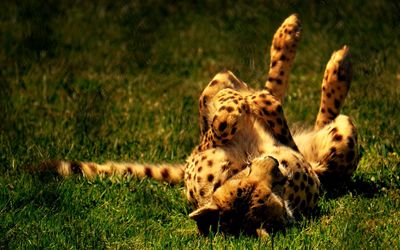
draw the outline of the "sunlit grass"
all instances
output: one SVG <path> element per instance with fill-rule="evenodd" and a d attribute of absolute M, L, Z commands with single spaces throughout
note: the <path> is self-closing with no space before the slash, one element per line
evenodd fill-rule
<path fill-rule="evenodd" d="M 400 196 L 400 149 L 400 118 L 399 39 L 400 29 L 399 4 L 375 1 L 355 1 L 344 4 L 337 1 L 306 3 L 299 1 L 265 3 L 261 2 L 224 4 L 211 1 L 201 4 L 182 3 L 166 4 L 161 1 L 150 1 L 146 4 L 103 1 L 96 4 L 55 1 L 22 1 L 19 5 L 4 0 L 0 5 L 0 171 L 0 248 L 179 248 L 190 249 L 271 248 L 400 248 Z M 265 79 L 270 43 L 273 33 L 285 17 L 294 12 L 299 13 L 303 24 L 303 35 L 291 77 L 291 84 L 284 108 L 290 123 L 301 122 L 312 125 L 318 108 L 320 84 L 325 65 L 332 52 L 345 44 L 351 47 L 354 72 L 352 87 L 343 112 L 353 117 L 358 127 L 363 158 L 351 183 L 335 190 L 326 190 L 315 216 L 300 221 L 283 232 L 279 232 L 266 239 L 214 235 L 198 237 L 194 222 L 187 218 L 191 208 L 186 202 L 180 186 L 174 187 L 149 180 L 85 180 L 81 178 L 66 179 L 30 174 L 27 170 L 46 159 L 68 159 L 98 161 L 114 160 L 150 162 L 182 162 L 198 140 L 197 99 L 203 87 L 220 69 L 228 68 L 253 87 L 261 87 Z"/>

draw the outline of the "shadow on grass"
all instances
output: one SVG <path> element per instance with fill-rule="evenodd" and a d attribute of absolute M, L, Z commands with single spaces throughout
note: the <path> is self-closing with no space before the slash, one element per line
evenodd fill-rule
<path fill-rule="evenodd" d="M 372 198 L 380 194 L 380 190 L 383 188 L 390 188 L 383 182 L 378 182 L 368 179 L 364 176 L 355 176 L 354 178 L 349 180 L 340 182 L 332 183 L 328 183 L 324 184 L 321 191 L 326 193 L 325 197 L 329 199 L 335 199 L 343 196 L 349 194 L 353 196 L 360 196 L 368 198 Z"/>

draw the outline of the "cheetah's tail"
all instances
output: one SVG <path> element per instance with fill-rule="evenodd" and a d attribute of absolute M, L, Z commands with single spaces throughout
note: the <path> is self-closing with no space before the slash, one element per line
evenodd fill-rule
<path fill-rule="evenodd" d="M 161 164 L 157 165 L 153 164 L 128 163 L 120 162 L 108 162 L 101 164 L 90 162 L 66 161 L 48 161 L 40 164 L 38 170 L 41 172 L 49 172 L 56 173 L 62 176 L 67 177 L 76 174 L 80 174 L 89 179 L 95 178 L 97 176 L 122 176 L 120 177 L 131 175 L 140 178 L 148 177 L 159 181 L 163 181 L 172 184 L 177 184 L 183 181 L 185 165 L 183 164 Z"/>

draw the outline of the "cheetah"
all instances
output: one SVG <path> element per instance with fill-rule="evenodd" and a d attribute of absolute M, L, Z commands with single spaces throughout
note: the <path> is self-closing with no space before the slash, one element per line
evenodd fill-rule
<path fill-rule="evenodd" d="M 131 175 L 139 177 L 148 177 L 173 184 L 183 182 L 187 199 L 194 206 L 194 211 L 189 214 L 190 218 L 196 221 L 198 231 L 205 235 L 214 230 L 229 234 L 267 235 L 272 230 L 282 228 L 300 215 L 310 213 L 317 205 L 321 184 L 350 178 L 357 167 L 359 157 L 356 128 L 350 117 L 340 114 L 340 110 L 350 87 L 351 71 L 349 48 L 345 46 L 333 53 L 326 67 L 322 83 L 320 107 L 313 128 L 292 133 L 284 116 L 283 103 L 289 84 L 289 76 L 301 36 L 301 25 L 298 15 L 294 14 L 285 19 L 274 35 L 270 51 L 270 65 L 264 89 L 254 90 L 228 70 L 219 73 L 212 79 L 201 94 L 199 100 L 200 143 L 194 149 L 184 164 L 162 164 L 157 166 L 149 164 L 108 162 L 103 164 L 88 162 L 75 162 L 59 161 L 43 164 L 42 167 L 51 167 L 64 177 L 78 173 L 90 178 L 100 175 Z"/>

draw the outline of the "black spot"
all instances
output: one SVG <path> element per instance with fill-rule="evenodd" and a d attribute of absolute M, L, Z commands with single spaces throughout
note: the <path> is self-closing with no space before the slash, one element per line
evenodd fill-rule
<path fill-rule="evenodd" d="M 270 100 L 266 100 L 265 103 L 265 105 L 269 106 L 273 104 L 272 103 Z"/>
<path fill-rule="evenodd" d="M 270 127 L 273 128 L 275 127 L 275 123 L 273 121 L 269 120 L 267 121 Z"/>
<path fill-rule="evenodd" d="M 334 101 L 335 108 L 338 109 L 339 109 L 340 105 L 340 101 L 336 99 Z"/>
<path fill-rule="evenodd" d="M 270 77 L 269 76 L 268 81 L 272 82 L 276 80 L 274 79 L 276 78 Z"/>
<path fill-rule="evenodd" d="M 269 116 L 269 110 L 268 112 L 267 108 L 263 107 L 262 109 L 262 113 L 267 116 L 268 114 Z"/>
<path fill-rule="evenodd" d="M 190 190 L 189 193 L 191 198 L 194 199 L 194 195 L 193 190 Z"/>
<path fill-rule="evenodd" d="M 286 168 L 288 167 L 288 162 L 286 160 L 282 160 L 281 163 L 282 166 Z"/>
<path fill-rule="evenodd" d="M 283 110 L 281 105 L 279 105 L 276 107 L 276 111 L 281 114 L 283 113 Z"/>
<path fill-rule="evenodd" d="M 348 139 L 348 143 L 347 144 L 350 149 L 353 149 L 355 145 L 354 140 L 353 139 L 349 137 Z"/>
<path fill-rule="evenodd" d="M 308 192 L 307 195 L 307 203 L 310 203 L 312 199 L 312 193 Z"/>
<path fill-rule="evenodd" d="M 286 56 L 283 54 L 282 54 L 279 60 L 283 61 L 286 60 Z"/>
<path fill-rule="evenodd" d="M 235 128 L 237 127 L 233 127 L 231 131 L 231 135 L 234 135 L 235 134 L 237 129 Z"/>
<path fill-rule="evenodd" d="M 272 61 L 271 64 L 271 68 L 275 67 L 275 66 L 277 62 L 276 61 Z"/>
<path fill-rule="evenodd" d="M 220 142 L 223 144 L 227 144 L 230 140 L 228 139 L 224 139 Z"/>
<path fill-rule="evenodd" d="M 277 120 L 276 120 L 279 125 L 282 125 L 283 124 L 283 120 L 279 117 L 278 116 Z"/>
<path fill-rule="evenodd" d="M 280 71 L 280 75 L 283 76 L 284 75 L 284 71 Z"/>
<path fill-rule="evenodd" d="M 345 81 L 346 79 L 346 75 L 344 70 L 340 70 L 342 71 L 339 71 L 338 78 L 339 81 Z"/>
<path fill-rule="evenodd" d="M 295 172 L 293 177 L 295 180 L 299 180 L 300 178 L 300 172 Z"/>
<path fill-rule="evenodd" d="M 282 84 L 282 80 L 277 78 L 276 81 L 280 86 Z"/>
<path fill-rule="evenodd" d="M 221 122 L 218 128 L 220 132 L 224 131 L 225 130 L 227 126 L 227 122 L 226 121 L 222 121 L 224 122 Z"/>
<path fill-rule="evenodd" d="M 288 199 L 290 200 L 288 201 L 292 201 L 294 198 L 294 194 L 292 193 L 290 194 Z"/>
<path fill-rule="evenodd" d="M 331 130 L 329 133 L 332 134 L 336 133 L 338 130 L 336 127 L 332 129 Z"/>
<path fill-rule="evenodd" d="M 203 106 L 206 106 L 208 98 L 208 96 L 203 96 Z"/>
<path fill-rule="evenodd" d="M 337 168 L 337 163 L 334 161 L 329 161 L 327 165 L 328 169 L 333 170 Z"/>
<path fill-rule="evenodd" d="M 199 174 L 202 170 L 202 166 L 201 165 L 198 169 Z"/>
<path fill-rule="evenodd" d="M 237 191 L 237 197 L 241 197 L 241 196 L 243 193 L 243 189 L 242 188 L 238 188 Z"/>
<path fill-rule="evenodd" d="M 231 112 L 235 109 L 234 108 L 230 106 L 225 109 L 229 112 Z"/>
<path fill-rule="evenodd" d="M 128 166 L 127 171 L 130 175 L 131 174 L 133 173 L 132 169 L 129 167 Z"/>
<path fill-rule="evenodd" d="M 213 164 L 213 161 L 211 160 L 210 159 L 207 163 L 210 168 Z"/>
<path fill-rule="evenodd" d="M 201 189 L 199 193 L 201 197 L 202 195 L 202 198 L 205 194 L 205 193 L 204 189 Z"/>
<path fill-rule="evenodd" d="M 305 202 L 306 201 L 302 200 L 299 206 L 299 207 L 301 210 L 305 210 Z"/>
<path fill-rule="evenodd" d="M 197 176 L 197 182 L 201 182 L 202 180 L 203 179 L 199 176 Z"/>
<path fill-rule="evenodd" d="M 202 123 L 203 127 L 203 131 L 201 132 L 205 133 L 208 129 L 208 121 L 206 117 L 204 115 L 202 118 L 203 125 Z"/>
<path fill-rule="evenodd" d="M 313 178 L 309 177 L 311 178 L 308 178 L 308 183 L 311 187 L 312 186 L 314 185 L 314 181 Z"/>
<path fill-rule="evenodd" d="M 287 129 L 283 128 L 281 130 L 281 134 L 283 135 L 287 135 L 288 133 Z"/>
<path fill-rule="evenodd" d="M 219 82 L 216 80 L 215 80 L 211 81 L 212 82 L 208 85 L 210 86 L 213 86 L 217 84 Z"/>
<path fill-rule="evenodd" d="M 150 167 L 145 167 L 144 172 L 147 177 L 152 178 L 153 176 L 152 171 Z"/>
<path fill-rule="evenodd" d="M 168 179 L 170 176 L 169 170 L 166 168 L 165 168 L 161 170 L 161 174 L 163 178 L 164 179 Z"/>
<path fill-rule="evenodd" d="M 328 109 L 328 113 L 335 117 L 336 115 L 336 113 L 329 108 Z"/>
<path fill-rule="evenodd" d="M 302 175 L 304 181 L 308 181 L 308 177 L 309 178 L 307 174 L 305 173 L 303 173 L 303 177 Z"/>
<path fill-rule="evenodd" d="M 305 183 L 303 182 L 301 182 L 300 187 L 301 190 L 304 190 L 305 188 Z"/>
<path fill-rule="evenodd" d="M 327 93 L 327 98 L 331 98 L 331 93 Z"/>
<path fill-rule="evenodd" d="M 259 199 L 257 202 L 260 204 L 264 204 L 266 202 L 262 199 Z"/>
<path fill-rule="evenodd" d="M 210 173 L 207 177 L 208 182 L 212 182 L 214 178 L 215 177 L 211 174 Z"/>
<path fill-rule="evenodd" d="M 338 141 L 338 142 L 342 140 L 343 136 L 342 138 L 342 135 L 338 134 L 336 134 L 333 139 L 336 141 Z"/>
<path fill-rule="evenodd" d="M 346 161 L 350 163 L 351 162 L 352 162 L 355 156 L 355 152 L 353 151 L 349 151 L 346 156 Z"/>
<path fill-rule="evenodd" d="M 229 161 L 228 163 L 227 163 L 223 165 L 222 166 L 222 171 L 224 171 L 228 170 L 231 164 Z"/>
<path fill-rule="evenodd" d="M 221 181 L 218 181 L 214 186 L 213 191 L 215 192 L 221 185 Z"/>
<path fill-rule="evenodd" d="M 279 134 L 278 133 L 277 138 L 282 144 L 286 145 L 290 142 L 289 141 L 286 136 L 282 135 L 283 134 Z"/>
<path fill-rule="evenodd" d="M 298 192 L 299 190 L 299 186 L 298 185 L 294 185 L 294 187 L 293 188 L 295 192 Z"/>
<path fill-rule="evenodd" d="M 259 97 L 264 99 L 265 97 L 266 99 L 266 95 L 267 94 L 263 93 L 259 95 Z"/>
<path fill-rule="evenodd" d="M 334 154 L 336 152 L 336 148 L 335 147 L 331 147 L 330 150 L 331 154 Z"/>
<path fill-rule="evenodd" d="M 299 203 L 300 202 L 300 198 L 301 197 L 297 196 L 294 201 L 293 206 L 296 207 Z"/>
<path fill-rule="evenodd" d="M 316 204 L 318 200 L 319 196 L 317 193 L 315 193 L 313 198 L 314 202 L 314 204 Z"/>
<path fill-rule="evenodd" d="M 81 163 L 77 161 L 72 161 L 70 164 L 71 170 L 74 174 L 78 174 L 81 173 Z"/>

